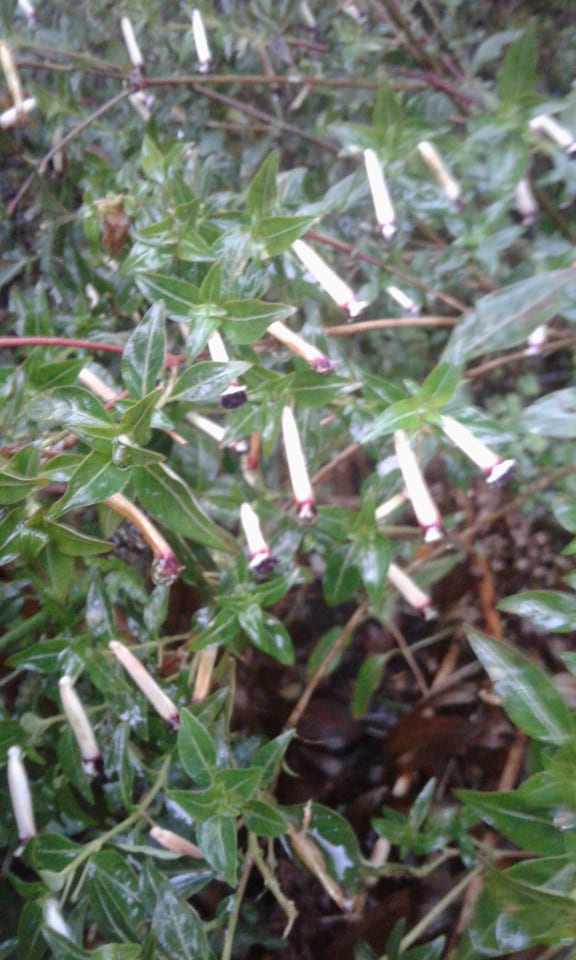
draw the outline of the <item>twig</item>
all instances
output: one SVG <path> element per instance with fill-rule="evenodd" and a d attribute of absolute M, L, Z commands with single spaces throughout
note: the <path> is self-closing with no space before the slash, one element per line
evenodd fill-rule
<path fill-rule="evenodd" d="M 0 337 L 0 349 L 4 349 L 16 347 L 43 346 L 59 346 L 73 348 L 95 350 L 116 353 L 123 353 L 124 347 L 118 344 L 101 343 L 95 341 L 63 337 L 35 336 L 22 337 L 14 336 L 8 336 L 4 337 Z"/>
<path fill-rule="evenodd" d="M 235 934 L 244 895 L 253 864 L 253 858 L 249 851 L 245 857 L 238 885 L 234 893 L 233 901 L 233 905 L 226 930 L 221 960 L 230 960 L 234 944 Z"/>
<path fill-rule="evenodd" d="M 346 325 L 339 325 L 325 328 L 325 333 L 329 336 L 351 336 L 356 334 L 373 330 L 409 327 L 434 327 L 455 326 L 459 321 L 460 317 L 434 316 L 423 316 L 419 317 L 384 318 L 366 321 L 353 322 Z"/>

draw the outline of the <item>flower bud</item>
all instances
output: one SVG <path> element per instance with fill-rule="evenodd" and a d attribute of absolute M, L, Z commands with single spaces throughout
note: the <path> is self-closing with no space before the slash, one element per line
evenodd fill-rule
<path fill-rule="evenodd" d="M 435 178 L 438 184 L 447 196 L 455 205 L 460 206 L 462 202 L 461 188 L 459 184 L 448 170 L 444 161 L 437 149 L 433 144 L 428 141 L 422 141 L 418 143 L 418 149 L 426 165 Z"/>
<path fill-rule="evenodd" d="M 395 213 L 380 162 L 375 151 L 367 148 L 364 152 L 365 166 L 377 220 L 384 238 L 388 242 L 392 240 L 397 230 Z"/>
<path fill-rule="evenodd" d="M 212 54 L 209 46 L 203 21 L 201 13 L 198 9 L 194 9 L 192 16 L 192 28 L 193 36 L 198 62 L 200 72 L 205 73 L 209 71 L 212 63 Z"/>
<path fill-rule="evenodd" d="M 312 344 L 305 340 L 299 335 L 289 329 L 282 321 L 275 321 L 267 327 L 267 332 L 284 345 L 300 356 L 303 357 L 316 372 L 323 373 L 330 373 L 334 368 L 333 362 Z"/>
<path fill-rule="evenodd" d="M 396 301 L 404 310 L 413 315 L 419 314 L 420 308 L 419 304 L 406 294 L 406 293 L 396 286 L 391 285 L 386 288 L 386 290 L 390 297 Z"/>
<path fill-rule="evenodd" d="M 28 779 L 22 758 L 22 751 L 19 746 L 15 745 L 8 749 L 8 761 L 7 768 L 9 792 L 16 822 L 20 845 L 17 854 L 19 854 L 24 844 L 37 833 L 32 802 L 31 792 Z"/>
<path fill-rule="evenodd" d="M 153 826 L 150 831 L 150 836 L 160 845 L 166 849 L 184 856 L 191 856 L 197 858 L 202 858 L 203 854 L 199 847 L 177 834 L 171 831 L 157 826 Z"/>
<path fill-rule="evenodd" d="M 225 409 L 234 409 L 246 402 L 247 398 L 246 389 L 238 383 L 237 379 L 231 380 L 231 382 L 220 395 L 220 405 Z M 218 363 L 229 363 L 229 356 L 226 347 L 222 338 L 218 331 L 213 331 L 208 340 L 208 348 L 211 360 Z"/>
<path fill-rule="evenodd" d="M 316 515 L 315 499 L 308 472 L 306 461 L 302 447 L 299 433 L 292 409 L 287 406 L 282 409 L 281 424 L 284 447 L 293 492 L 297 507 L 298 518 L 304 523 L 309 523 L 313 521 Z"/>
<path fill-rule="evenodd" d="M 529 127 L 534 132 L 542 134 L 566 151 L 569 155 L 576 152 L 576 138 L 571 131 L 558 122 L 554 117 L 546 114 L 542 114 L 532 118 L 529 122 Z"/>
<path fill-rule="evenodd" d="M 349 312 L 350 317 L 354 318 L 366 308 L 369 302 L 359 300 L 356 294 L 308 244 L 301 240 L 296 240 L 292 245 L 293 250 L 309 272 L 338 305 Z"/>
<path fill-rule="evenodd" d="M 443 537 L 441 518 L 427 485 L 417 460 L 412 450 L 407 436 L 404 430 L 397 430 L 394 434 L 394 442 L 398 464 L 402 474 L 407 495 L 410 500 L 419 524 L 424 533 L 425 542 L 433 542 Z"/>
<path fill-rule="evenodd" d="M 538 216 L 539 211 L 538 204 L 533 192 L 530 182 L 527 178 L 523 178 L 518 183 L 515 189 L 514 195 L 517 209 L 523 224 L 528 227 L 532 225 Z"/>
<path fill-rule="evenodd" d="M 426 619 L 432 619 L 437 615 L 432 603 L 430 596 L 423 591 L 407 573 L 394 563 L 390 563 L 387 573 L 387 577 L 389 581 L 412 607 L 424 615 Z"/>
<path fill-rule="evenodd" d="M 59 690 L 63 709 L 79 747 L 83 767 L 85 772 L 90 776 L 95 774 L 101 762 L 100 752 L 91 723 L 79 698 L 73 686 L 72 678 L 66 674 L 59 680 Z"/>
<path fill-rule="evenodd" d="M 178 709 L 171 699 L 167 696 L 147 670 L 125 645 L 118 641 L 111 641 L 108 646 L 159 715 L 169 723 L 172 728 L 177 728 L 179 721 L 179 713 Z"/>
<path fill-rule="evenodd" d="M 249 569 L 259 576 L 264 576 L 268 574 L 274 569 L 276 562 L 262 533 L 259 518 L 250 504 L 243 502 L 240 508 L 240 518 L 249 553 Z"/>
<path fill-rule="evenodd" d="M 489 484 L 495 483 L 501 479 L 511 470 L 515 463 L 514 459 L 505 460 L 493 451 L 473 434 L 468 428 L 450 416 L 442 415 L 441 420 L 441 427 L 450 440 L 464 452 L 484 473 Z"/>

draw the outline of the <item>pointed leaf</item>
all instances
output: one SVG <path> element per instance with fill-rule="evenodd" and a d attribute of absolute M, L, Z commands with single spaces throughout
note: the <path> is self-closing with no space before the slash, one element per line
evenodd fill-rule
<path fill-rule="evenodd" d="M 231 886 L 235 887 L 237 880 L 237 835 L 235 818 L 215 815 L 197 825 L 197 842 L 205 858 L 216 874 Z"/>
<path fill-rule="evenodd" d="M 250 218 L 259 219 L 271 210 L 276 200 L 276 180 L 279 164 L 279 150 L 274 150 L 266 158 L 251 182 L 246 195 L 246 208 Z"/>
<path fill-rule="evenodd" d="M 183 708 L 180 714 L 180 721 L 177 740 L 179 757 L 184 768 L 193 781 L 200 785 L 207 785 L 211 782 L 216 766 L 217 755 L 216 746 L 205 727 L 189 710 Z"/>
<path fill-rule="evenodd" d="M 152 929 L 162 953 L 169 960 L 204 960 L 210 956 L 204 925 L 199 916 L 192 906 L 178 896 L 170 882 L 165 881 L 160 888 L 152 918 Z"/>
<path fill-rule="evenodd" d="M 124 383 L 132 396 L 142 398 L 154 391 L 163 368 L 166 349 L 164 304 L 155 303 L 140 322 L 126 344 L 122 357 L 122 374 Z"/>
<path fill-rule="evenodd" d="M 502 699 L 507 713 L 520 728 L 536 739 L 559 744 L 571 739 L 574 735 L 574 723 L 572 715 L 562 697 L 546 674 L 535 664 L 500 641 L 474 630 L 467 630 L 469 642 L 491 678 L 495 691 Z"/>
<path fill-rule="evenodd" d="M 286 216 L 278 215 L 264 217 L 258 226 L 256 237 L 265 243 L 268 256 L 276 256 L 288 250 L 292 244 L 316 223 L 318 217 L 314 215 L 304 215 Z"/>
<path fill-rule="evenodd" d="M 576 627 L 576 595 L 565 592 L 548 590 L 526 591 L 506 598 L 498 603 L 498 609 L 525 618 L 543 630 L 560 633 L 573 631 Z"/>
<path fill-rule="evenodd" d="M 111 462 L 110 457 L 97 451 L 93 451 L 84 458 L 72 475 L 65 495 L 54 504 L 50 511 L 50 516 L 55 519 L 70 509 L 98 503 L 114 493 L 121 491 L 128 481 L 129 477 L 128 472 L 117 467 Z"/>
<path fill-rule="evenodd" d="M 288 826 L 288 822 L 284 815 L 270 802 L 255 798 L 251 800 L 243 809 L 242 813 L 243 819 L 248 829 L 259 836 L 270 837 L 279 837 L 286 833 Z"/>
<path fill-rule="evenodd" d="M 243 300 L 225 302 L 226 317 L 222 324 L 227 336 L 239 344 L 248 344 L 263 336 L 269 325 L 275 321 L 284 321 L 295 313 L 297 308 L 279 303 L 273 303 L 255 300 Z"/>
<path fill-rule="evenodd" d="M 521 422 L 526 431 L 546 437 L 565 439 L 576 439 L 576 388 L 566 388 L 548 394 L 527 407 L 522 413 Z"/>
<path fill-rule="evenodd" d="M 137 468 L 132 472 L 138 496 L 143 506 L 156 520 L 175 532 L 213 549 L 236 553 L 239 549 L 238 544 L 225 530 L 217 526 L 201 508 L 187 484 L 165 464 L 152 464 L 146 467 Z"/>
<path fill-rule="evenodd" d="M 179 319 L 190 318 L 192 309 L 198 302 L 199 295 L 197 287 L 185 280 L 158 273 L 148 273 L 135 276 L 135 281 L 139 289 L 149 300 L 154 301 L 163 300 L 167 315 Z"/>

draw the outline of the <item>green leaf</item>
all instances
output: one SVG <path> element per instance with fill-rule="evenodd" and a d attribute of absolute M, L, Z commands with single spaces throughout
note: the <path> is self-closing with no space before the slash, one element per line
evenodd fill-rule
<path fill-rule="evenodd" d="M 259 836 L 270 837 L 278 837 L 284 835 L 288 827 L 288 821 L 278 808 L 268 801 L 254 798 L 243 807 L 242 814 L 245 825 L 252 832 Z"/>
<path fill-rule="evenodd" d="M 134 444 L 144 445 L 150 441 L 152 419 L 162 392 L 159 387 L 131 405 L 124 411 L 118 425 L 118 440 L 125 435 L 129 435 Z"/>
<path fill-rule="evenodd" d="M 209 818 L 220 811 L 224 805 L 221 787 L 213 784 L 207 788 L 200 790 L 173 790 L 168 793 L 169 799 L 182 808 L 185 814 L 193 821 L 199 823 Z"/>
<path fill-rule="evenodd" d="M 50 946 L 54 957 L 58 957 L 58 960 L 92 960 L 94 954 L 79 946 L 70 939 L 51 929 L 45 926 L 43 930 L 43 935 L 45 939 Z"/>
<path fill-rule="evenodd" d="M 542 630 L 561 633 L 573 631 L 576 627 L 576 595 L 565 592 L 549 590 L 527 591 L 506 598 L 498 603 L 498 609 L 508 613 L 514 614 L 530 621 Z"/>
<path fill-rule="evenodd" d="M 460 790 L 456 793 L 462 801 L 472 812 L 522 849 L 546 856 L 560 855 L 564 852 L 565 846 L 562 835 L 553 824 L 552 817 L 544 814 L 526 803 L 516 791 L 502 792 Z"/>
<path fill-rule="evenodd" d="M 160 888 L 152 919 L 152 929 L 163 956 L 170 960 L 208 960 L 210 955 L 204 925 L 199 916 L 192 906 L 178 896 L 169 882 L 165 881 Z"/>
<path fill-rule="evenodd" d="M 47 954 L 47 946 L 42 933 L 44 921 L 41 901 L 31 900 L 25 903 L 20 913 L 18 921 L 18 960 L 41 960 Z"/>
<path fill-rule="evenodd" d="M 37 871 L 48 870 L 59 872 L 68 866 L 77 856 L 82 849 L 82 845 L 74 842 L 63 836 L 57 834 L 43 833 L 32 838 L 26 846 L 26 857 Z"/>
<path fill-rule="evenodd" d="M 135 278 L 136 285 L 149 300 L 155 301 L 162 300 L 168 317 L 179 319 L 187 319 L 191 317 L 193 308 L 198 304 L 199 293 L 197 287 L 188 281 L 159 273 L 138 274 Z"/>
<path fill-rule="evenodd" d="M 359 539 L 356 543 L 354 559 L 359 569 L 364 587 L 372 604 L 377 607 L 387 586 L 387 580 L 386 576 L 391 558 L 391 545 L 389 541 L 380 536 L 376 535 L 365 540 Z"/>
<path fill-rule="evenodd" d="M 217 526 L 202 509 L 185 481 L 164 464 L 152 464 L 148 466 L 136 468 L 133 472 L 133 478 L 138 496 L 144 508 L 159 522 L 171 530 L 207 547 L 229 553 L 237 553 L 239 548 L 235 540 L 223 529 Z"/>
<path fill-rule="evenodd" d="M 140 926 L 145 920 L 145 913 L 139 898 L 138 877 L 135 871 L 128 863 L 125 857 L 115 851 L 106 850 L 95 853 L 89 862 L 85 887 L 90 905 L 101 934 L 108 937 L 131 941 L 139 938 Z"/>
<path fill-rule="evenodd" d="M 477 302 L 475 312 L 466 315 L 454 329 L 443 355 L 443 360 L 457 365 L 488 352 L 507 349 L 523 342 L 536 327 L 549 321 L 557 311 L 559 302 L 558 293 L 576 280 L 576 269 L 572 267 L 537 275 L 501 289 L 482 298 Z"/>
<path fill-rule="evenodd" d="M 546 437 L 565 439 L 576 439 L 576 388 L 566 388 L 546 395 L 527 407 L 523 412 L 521 418 L 522 425 L 526 431 Z"/>
<path fill-rule="evenodd" d="M 177 741 L 179 758 L 185 770 L 195 783 L 202 785 L 209 785 L 216 767 L 217 755 L 216 746 L 203 724 L 188 709 L 182 709 L 180 713 L 180 721 Z"/>
<path fill-rule="evenodd" d="M 376 415 L 362 426 L 355 437 L 360 443 L 369 443 L 385 435 L 390 434 L 399 429 L 411 430 L 421 426 L 423 418 L 418 399 L 414 398 L 399 401 L 392 404 L 380 414 Z"/>
<path fill-rule="evenodd" d="M 168 398 L 169 402 L 176 401 L 185 401 L 199 403 L 217 402 L 222 391 L 234 380 L 250 369 L 251 364 L 240 361 L 225 363 L 206 361 L 197 363 L 187 368 L 175 382 Z"/>
<path fill-rule="evenodd" d="M 380 684 L 388 658 L 386 654 L 375 654 L 364 659 L 359 670 L 353 687 L 351 708 L 353 718 L 363 717 L 368 710 L 371 699 Z"/>
<path fill-rule="evenodd" d="M 238 620 L 243 630 L 255 646 L 284 664 L 291 666 L 294 662 L 294 649 L 289 635 L 280 621 L 270 614 L 266 614 L 257 604 L 250 604 L 238 614 Z"/>
<path fill-rule="evenodd" d="M 316 223 L 318 215 L 303 215 L 287 216 L 277 215 L 275 216 L 265 216 L 258 225 L 258 229 L 255 233 L 256 238 L 265 242 L 267 255 L 271 257 L 280 255 L 289 249 L 291 245 Z"/>
<path fill-rule="evenodd" d="M 361 581 L 360 571 L 356 562 L 356 548 L 354 544 L 349 544 L 344 547 L 332 551 L 328 557 L 324 577 L 324 590 L 326 601 L 331 606 L 337 605 L 350 597 L 359 588 Z"/>
<path fill-rule="evenodd" d="M 276 181 L 279 165 L 279 150 L 273 150 L 265 159 L 250 184 L 246 196 L 246 209 L 251 219 L 260 220 L 264 214 L 272 209 L 276 201 Z"/>
<path fill-rule="evenodd" d="M 237 838 L 236 823 L 234 818 L 215 815 L 197 825 L 197 842 L 205 858 L 216 874 L 231 886 L 235 887 L 237 880 Z"/>
<path fill-rule="evenodd" d="M 226 802 L 230 809 L 239 814 L 245 803 L 249 801 L 260 784 L 262 771 L 259 766 L 219 769 L 215 775 L 214 782 L 222 788 L 226 798 Z"/>
<path fill-rule="evenodd" d="M 73 473 L 65 495 L 54 504 L 50 511 L 50 517 L 55 519 L 71 509 L 98 503 L 115 493 L 121 491 L 128 481 L 128 472 L 115 466 L 111 461 L 109 456 L 94 450 L 85 457 Z"/>
<path fill-rule="evenodd" d="M 536 34 L 536 20 L 531 20 L 518 39 L 509 46 L 507 50 L 497 77 L 499 97 L 504 103 L 512 105 L 520 104 L 534 94 L 537 74 L 538 52 Z"/>
<path fill-rule="evenodd" d="M 439 363 L 425 379 L 418 392 L 418 397 L 421 403 L 432 403 L 434 407 L 442 406 L 451 399 L 458 384 L 461 374 L 461 367 L 448 363 Z"/>
<path fill-rule="evenodd" d="M 545 673 L 534 663 L 501 642 L 477 631 L 469 629 L 467 635 L 470 644 L 492 680 L 496 694 L 502 698 L 507 713 L 518 726 L 533 738 L 558 744 L 565 742 L 574 736 L 574 723 L 572 715 L 559 692 Z"/>
<path fill-rule="evenodd" d="M 135 770 L 130 754 L 130 728 L 128 723 L 124 721 L 119 723 L 114 729 L 105 760 L 104 767 L 107 777 L 111 778 L 113 773 L 117 774 L 121 797 L 125 808 L 130 809 L 133 799 L 133 789 Z"/>
<path fill-rule="evenodd" d="M 234 301 L 230 300 L 224 303 L 226 315 L 222 325 L 225 332 L 230 339 L 239 344 L 249 344 L 263 336 L 270 324 L 275 321 L 284 321 L 295 313 L 296 308 L 288 305 L 247 299 Z"/>
<path fill-rule="evenodd" d="M 339 884 L 345 884 L 355 889 L 359 881 L 360 874 L 361 854 L 357 838 L 349 822 L 338 812 L 318 803 L 312 803 L 312 818 L 307 832 L 316 843 L 322 852 L 328 870 Z"/>
<path fill-rule="evenodd" d="M 64 554 L 71 556 L 92 556 L 113 550 L 112 543 L 88 535 L 63 524 L 57 523 L 46 518 L 44 522 L 44 527 L 50 538 Z"/>
<path fill-rule="evenodd" d="M 138 325 L 127 342 L 123 351 L 121 365 L 124 384 L 132 396 L 144 399 L 156 389 L 158 380 L 162 372 L 166 350 L 165 323 L 165 313 L 164 306 L 161 302 L 153 305 Z"/>
<path fill-rule="evenodd" d="M 268 786 L 276 775 L 288 746 L 295 735 L 295 730 L 287 730 L 272 740 L 259 747 L 252 758 L 252 764 L 261 768 L 261 784 L 264 788 Z"/>

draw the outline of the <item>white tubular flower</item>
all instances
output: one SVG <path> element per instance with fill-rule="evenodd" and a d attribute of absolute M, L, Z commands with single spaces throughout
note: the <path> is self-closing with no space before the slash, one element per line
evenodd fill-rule
<path fill-rule="evenodd" d="M 150 836 L 160 845 L 166 849 L 183 856 L 191 856 L 197 858 L 202 858 L 203 854 L 199 847 L 177 834 L 171 831 L 157 826 L 153 826 L 150 831 Z"/>
<path fill-rule="evenodd" d="M 422 141 L 418 143 L 418 149 L 426 165 L 449 200 L 458 206 L 462 204 L 462 195 L 460 185 L 450 173 L 443 159 L 435 146 L 428 141 Z"/>
<path fill-rule="evenodd" d="M 33 5 L 27 0 L 18 0 L 17 4 L 17 8 L 23 15 L 26 19 L 29 27 L 35 26 L 36 18 L 36 11 Z"/>
<path fill-rule="evenodd" d="M 20 747 L 16 745 L 8 748 L 8 761 L 7 768 L 9 792 L 16 822 L 20 845 L 16 853 L 20 853 L 25 843 L 37 833 L 32 802 L 30 786 L 22 758 L 22 752 Z"/>
<path fill-rule="evenodd" d="M 548 337 L 548 328 L 546 324 L 542 324 L 535 329 L 526 340 L 526 347 L 523 353 L 528 356 L 534 356 L 540 353 Z"/>
<path fill-rule="evenodd" d="M 144 72 L 144 59 L 135 35 L 131 20 L 124 15 L 121 19 L 121 28 L 130 61 L 133 67 L 140 73 Z"/>
<path fill-rule="evenodd" d="M 437 615 L 432 603 L 430 596 L 423 591 L 407 573 L 394 563 L 390 563 L 387 574 L 388 580 L 412 607 L 425 616 L 426 619 L 432 619 Z"/>
<path fill-rule="evenodd" d="M 6 110 L 0 114 L 0 128 L 6 129 L 15 125 L 22 121 L 24 116 L 28 114 L 37 107 L 37 102 L 35 98 L 31 97 L 23 100 L 18 107 L 14 106 Z"/>
<path fill-rule="evenodd" d="M 114 511 L 134 524 L 150 547 L 154 556 L 154 562 L 152 568 L 152 578 L 157 585 L 170 585 L 177 579 L 182 568 L 168 543 L 146 514 L 121 493 L 114 493 L 103 501 Z"/>
<path fill-rule="evenodd" d="M 317 28 L 317 21 L 306 0 L 301 0 L 299 7 L 301 18 L 307 28 L 311 31 L 315 31 Z"/>
<path fill-rule="evenodd" d="M 576 152 L 576 138 L 573 133 L 561 124 L 552 116 L 546 114 L 542 114 L 532 118 L 529 122 L 529 126 L 532 131 L 536 133 L 542 134 L 566 151 L 569 154 Z"/>
<path fill-rule="evenodd" d="M 431 495 L 415 455 L 411 448 L 409 440 L 404 430 L 397 430 L 394 434 L 394 441 L 396 454 L 405 485 L 407 495 L 410 500 L 419 524 L 424 533 L 425 542 L 432 542 L 441 539 L 443 534 L 440 514 Z"/>
<path fill-rule="evenodd" d="M 225 409 L 233 409 L 245 403 L 247 399 L 246 389 L 235 379 L 224 389 L 220 396 L 220 405 Z M 228 363 L 230 358 L 223 340 L 219 332 L 216 330 L 208 337 L 208 350 L 212 361 L 220 363 Z"/>
<path fill-rule="evenodd" d="M 527 178 L 523 178 L 517 184 L 514 194 L 516 207 L 521 218 L 522 222 L 525 226 L 531 226 L 537 218 L 539 211 L 538 204 L 529 181 Z"/>
<path fill-rule="evenodd" d="M 208 418 L 191 411 L 185 414 L 185 418 L 198 429 L 213 439 L 219 444 L 223 443 L 226 431 L 224 427 Z M 227 444 L 228 449 L 238 454 L 244 454 L 248 451 L 249 447 L 247 440 L 242 438 L 237 440 L 231 441 Z"/>
<path fill-rule="evenodd" d="M 311 523 L 315 519 L 316 513 L 315 499 L 310 479 L 298 429 L 292 409 L 286 405 L 281 412 L 281 424 L 284 447 L 294 498 L 296 502 L 298 519 L 305 524 Z"/>
<path fill-rule="evenodd" d="M 44 901 L 43 910 L 44 924 L 49 928 L 69 940 L 73 940 L 72 931 L 64 919 L 58 901 L 54 898 L 49 898 Z"/>
<path fill-rule="evenodd" d="M 487 482 L 491 484 L 500 481 L 515 465 L 515 459 L 505 460 L 494 452 L 480 440 L 465 426 L 450 416 L 442 415 L 441 420 L 441 428 L 451 441 L 463 451 L 485 474 Z"/>
<path fill-rule="evenodd" d="M 390 297 L 396 301 L 400 306 L 410 314 L 415 315 L 420 312 L 420 308 L 419 304 L 406 294 L 406 293 L 396 286 L 391 285 L 386 288 L 386 290 Z"/>
<path fill-rule="evenodd" d="M 292 248 L 302 263 L 313 277 L 340 307 L 348 311 L 349 315 L 353 318 L 360 314 L 367 306 L 369 302 L 359 300 L 355 293 L 307 243 L 299 239 L 292 244 Z"/>
<path fill-rule="evenodd" d="M 177 728 L 179 721 L 179 711 L 173 701 L 169 698 L 142 664 L 125 645 L 118 641 L 111 641 L 108 646 L 156 711 L 173 728 Z"/>
<path fill-rule="evenodd" d="M 249 503 L 243 502 L 240 508 L 240 519 L 249 552 L 249 569 L 260 577 L 268 574 L 274 569 L 276 562 L 262 533 L 259 519 L 255 511 Z"/>
<path fill-rule="evenodd" d="M 323 373 L 330 373 L 334 368 L 334 363 L 316 347 L 291 330 L 282 321 L 275 321 L 267 327 L 267 332 L 284 345 L 303 358 L 316 372 Z"/>
<path fill-rule="evenodd" d="M 209 71 L 212 63 L 212 54 L 209 46 L 205 29 L 201 13 L 198 9 L 194 9 L 192 16 L 192 31 L 200 73 L 205 73 Z"/>
<path fill-rule="evenodd" d="M 90 776 L 95 774 L 101 762 L 100 752 L 92 726 L 83 706 L 73 686 L 73 682 L 71 676 L 65 675 L 59 681 L 59 690 L 63 709 L 79 747 L 83 769 Z"/>
<path fill-rule="evenodd" d="M 394 209 L 380 162 L 376 153 L 373 149 L 365 149 L 364 154 L 365 166 L 376 215 L 383 237 L 388 243 L 392 240 L 397 230 L 396 218 Z"/>

